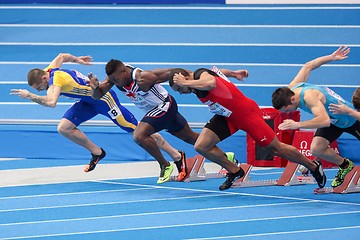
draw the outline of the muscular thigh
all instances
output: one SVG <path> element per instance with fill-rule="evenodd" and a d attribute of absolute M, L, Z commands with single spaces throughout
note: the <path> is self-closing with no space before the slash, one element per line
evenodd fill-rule
<path fill-rule="evenodd" d="M 97 112 L 107 117 L 112 120 L 115 124 L 127 132 L 132 133 L 135 129 L 138 123 L 136 118 L 135 117 L 128 109 L 121 105 L 116 95 L 112 92 L 110 92 L 111 94 L 106 95 L 107 97 L 97 101 L 93 103 L 95 108 Z"/>
<path fill-rule="evenodd" d="M 184 128 L 184 127 L 187 123 L 187 122 L 183 116 L 178 112 L 178 109 L 177 104 L 174 98 L 172 98 L 169 94 L 169 99 L 168 101 L 169 105 L 165 108 L 162 106 L 158 106 L 151 110 L 145 115 L 141 121 L 141 122 L 145 122 L 152 126 L 154 128 L 155 132 L 158 132 L 164 129 L 168 130 L 170 132 L 175 132 L 179 131 Z"/>
<path fill-rule="evenodd" d="M 272 142 L 276 135 L 272 128 L 263 120 L 262 115 L 261 118 L 257 116 L 253 117 L 249 117 L 246 122 L 245 120 L 241 129 L 243 130 L 250 135 L 253 140 L 258 144 L 263 147 L 268 146 Z"/>
<path fill-rule="evenodd" d="M 79 101 L 75 103 L 64 113 L 63 118 L 67 119 L 75 125 L 78 126 L 82 123 L 94 117 L 98 114 L 97 112 L 92 105 L 86 102 L 80 101 Z"/>
<path fill-rule="evenodd" d="M 204 127 L 212 131 L 219 139 L 221 141 L 227 138 L 233 134 L 233 133 L 237 131 L 228 123 L 228 119 L 226 117 L 217 115 L 214 115 Z"/>
<path fill-rule="evenodd" d="M 320 137 L 326 139 L 329 143 L 333 143 L 332 142 L 340 137 L 344 131 L 344 129 L 339 128 L 331 124 L 329 127 L 321 128 L 317 129 L 314 135 L 314 137 Z"/>

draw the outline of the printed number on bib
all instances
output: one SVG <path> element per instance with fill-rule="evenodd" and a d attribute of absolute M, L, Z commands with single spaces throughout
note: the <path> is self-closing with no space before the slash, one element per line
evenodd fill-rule
<path fill-rule="evenodd" d="M 121 111 L 120 110 L 117 106 L 114 106 L 109 112 L 108 110 L 108 114 L 112 117 L 110 118 L 115 119 L 121 115 L 122 115 Z"/>
<path fill-rule="evenodd" d="M 218 103 L 213 103 L 208 105 L 210 112 L 215 114 L 223 116 L 228 117 L 232 114 L 232 111 L 231 111 Z"/>

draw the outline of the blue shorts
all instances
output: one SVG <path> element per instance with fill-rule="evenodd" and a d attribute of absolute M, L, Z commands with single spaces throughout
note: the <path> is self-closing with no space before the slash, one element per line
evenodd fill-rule
<path fill-rule="evenodd" d="M 141 121 L 150 124 L 154 129 L 156 133 L 164 129 L 171 133 L 178 132 L 184 128 L 187 123 L 186 119 L 178 112 L 178 107 L 176 102 L 174 98 L 170 95 L 169 94 L 164 104 L 164 105 L 168 104 L 168 109 L 164 110 L 163 106 L 158 106 L 149 111 L 143 118 Z"/>
<path fill-rule="evenodd" d="M 72 105 L 65 113 L 63 117 L 71 121 L 74 125 L 78 126 L 82 123 L 87 121 L 99 114 L 101 114 L 107 117 L 112 120 L 115 124 L 127 132 L 132 133 L 135 129 L 138 123 L 137 120 L 131 112 L 121 105 L 114 91 L 111 90 L 99 100 L 87 101 L 81 100 Z"/>

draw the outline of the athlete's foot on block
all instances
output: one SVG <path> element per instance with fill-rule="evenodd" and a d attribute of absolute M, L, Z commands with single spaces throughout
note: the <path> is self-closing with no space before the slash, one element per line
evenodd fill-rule
<path fill-rule="evenodd" d="M 185 152 L 179 150 L 179 152 L 181 155 L 181 160 L 177 161 L 174 162 L 177 168 L 179 175 L 178 173 L 177 181 L 183 181 L 187 175 L 187 174 L 186 157 Z"/>
<path fill-rule="evenodd" d="M 95 168 L 99 161 L 105 157 L 106 156 L 106 152 L 101 148 L 101 152 L 102 151 L 100 155 L 96 155 L 92 154 L 91 153 L 92 157 L 89 163 L 89 164 L 86 165 L 84 169 L 84 172 L 89 172 L 95 169 Z"/>
<path fill-rule="evenodd" d="M 245 174 L 244 170 L 241 167 L 240 170 L 238 172 L 234 173 L 229 173 L 227 174 L 227 178 L 225 182 L 219 187 L 219 190 L 224 190 L 229 189 L 236 180 L 244 176 Z"/>
<path fill-rule="evenodd" d="M 347 167 L 343 169 L 339 167 L 338 173 L 337 174 L 332 182 L 331 186 L 334 188 L 340 186 L 344 181 L 346 174 L 347 174 L 354 168 L 354 164 L 351 160 L 347 159 L 345 160 L 348 161 L 348 165 Z"/>
<path fill-rule="evenodd" d="M 160 184 L 164 183 L 170 180 L 171 175 L 174 169 L 174 166 L 172 164 L 168 164 L 170 165 L 165 167 L 166 168 L 161 168 L 160 174 L 160 178 L 159 176 L 157 183 Z"/>
<path fill-rule="evenodd" d="M 319 187 L 319 188 L 323 188 L 325 186 L 326 182 L 326 175 L 324 173 L 322 165 L 320 161 L 315 160 L 314 162 L 317 166 L 314 172 L 312 172 L 312 174 L 315 179 L 316 180 Z"/>

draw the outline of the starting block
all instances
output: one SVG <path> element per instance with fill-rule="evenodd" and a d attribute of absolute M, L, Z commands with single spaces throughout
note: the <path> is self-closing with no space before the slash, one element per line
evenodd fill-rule
<path fill-rule="evenodd" d="M 186 161 L 186 172 L 187 174 L 183 181 L 183 182 L 202 181 L 209 179 L 216 178 L 225 178 L 227 173 L 226 169 L 221 169 L 217 172 L 211 173 L 207 173 L 204 166 L 205 162 L 205 158 L 201 155 L 197 155 L 192 158 L 187 158 Z M 171 179 L 176 181 L 176 177 L 171 177 L 173 178 Z"/>
<path fill-rule="evenodd" d="M 288 163 L 279 179 L 275 180 L 276 179 L 268 180 L 261 180 L 251 181 L 250 173 L 253 166 L 248 164 L 240 164 L 241 168 L 244 170 L 245 174 L 242 178 L 238 179 L 232 186 L 234 188 L 246 187 L 267 186 L 288 186 L 308 184 L 314 184 L 316 183 L 313 177 L 309 176 L 296 176 L 296 174 L 300 165 L 292 162 L 288 162 Z"/>
<path fill-rule="evenodd" d="M 333 188 L 332 187 L 320 188 L 315 189 L 314 192 L 316 194 L 335 193 L 343 194 L 360 192 L 360 180 L 359 182 L 360 174 L 360 166 L 355 166 L 353 170 L 348 173 L 345 177 L 344 181 L 340 186 Z"/>

